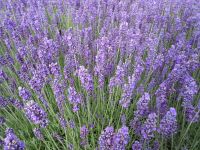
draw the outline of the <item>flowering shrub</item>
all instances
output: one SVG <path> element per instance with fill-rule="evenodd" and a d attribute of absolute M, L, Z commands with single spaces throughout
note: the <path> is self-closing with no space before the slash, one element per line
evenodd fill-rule
<path fill-rule="evenodd" d="M 0 0 L 0 129 L 0 146 L 5 150 L 15 150 L 62 149 L 77 150 L 81 149 L 90 150 L 147 150 L 188 149 L 198 150 L 200 146 L 200 89 L 200 0 L 62 0 Z"/>

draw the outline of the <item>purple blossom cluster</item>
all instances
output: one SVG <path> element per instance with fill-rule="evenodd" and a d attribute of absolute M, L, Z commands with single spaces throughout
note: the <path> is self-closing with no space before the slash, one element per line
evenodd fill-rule
<path fill-rule="evenodd" d="M 81 95 L 77 93 L 74 87 L 69 87 L 68 92 L 68 98 L 71 105 L 72 103 L 73 107 L 73 111 L 76 112 L 79 110 L 79 104 L 81 104 L 82 100 L 82 99 Z"/>
<path fill-rule="evenodd" d="M 199 0 L 86 0 L 67 0 L 63 1 L 57 0 L 0 0 L 0 114 L 0 126 L 10 126 L 16 131 L 22 129 L 14 126 L 15 122 L 11 123 L 12 121 L 27 123 L 27 132 L 31 129 L 35 137 L 41 142 L 54 144 L 57 149 L 81 149 L 120 150 L 131 149 L 131 144 L 133 150 L 152 149 L 159 149 L 160 142 L 168 142 L 168 138 L 181 134 L 179 126 L 184 127 L 185 124 L 191 126 L 200 123 L 199 79 L 200 75 L 200 15 L 199 11 L 200 5 Z M 17 149 L 25 149 L 25 144 L 17 138 L 13 130 L 9 129 L 3 142 L 4 150 Z M 44 142 L 53 130 L 56 130 L 55 142 Z M 66 138 L 67 146 L 62 143 L 56 144 Z M 25 113 L 26 119 L 19 120 L 22 115 L 21 113 Z M 27 119 L 33 124 L 29 125 L 26 121 Z M 173 146 L 168 149 L 177 149 Z"/>
<path fill-rule="evenodd" d="M 154 133 L 157 129 L 157 115 L 155 113 L 151 113 L 150 115 L 149 113 L 147 120 L 146 120 L 141 128 L 141 134 L 142 138 L 145 138 L 143 139 L 148 140 L 154 137 Z"/>
<path fill-rule="evenodd" d="M 115 133 L 114 128 L 110 126 L 109 126 L 104 129 L 104 130 L 101 134 L 99 138 L 99 149 L 102 150 L 110 150 L 108 149 L 115 150 L 125 150 L 127 143 L 128 145 L 129 139 L 129 131 L 128 127 L 124 126 L 119 129 L 118 132 Z"/>
<path fill-rule="evenodd" d="M 25 113 L 28 119 L 32 122 L 37 125 L 40 125 L 42 127 L 46 127 L 48 123 L 47 114 L 37 103 L 32 100 L 28 102 L 27 102 L 24 108 Z"/>
<path fill-rule="evenodd" d="M 170 108 L 170 109 L 162 119 L 160 122 L 159 129 L 158 128 L 159 133 L 160 133 L 165 136 L 171 136 L 171 135 L 176 133 L 177 129 L 177 122 L 176 118 L 177 114 L 176 110 L 174 108 Z"/>
<path fill-rule="evenodd" d="M 85 90 L 90 94 L 92 91 L 93 93 L 94 87 L 93 79 L 92 77 L 89 73 L 87 69 L 83 66 L 80 66 L 78 70 L 76 71 L 77 75 L 80 79 L 82 85 Z"/>
<path fill-rule="evenodd" d="M 3 143 L 4 150 L 23 150 L 25 149 L 25 145 L 24 142 L 20 141 L 16 135 L 15 134 L 13 130 L 14 129 L 8 128 L 6 131 L 6 136 L 4 140 L 4 145 Z"/>

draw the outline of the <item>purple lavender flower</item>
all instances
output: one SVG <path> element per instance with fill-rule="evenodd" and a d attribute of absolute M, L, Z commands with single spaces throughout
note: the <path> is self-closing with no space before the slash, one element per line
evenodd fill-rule
<path fill-rule="evenodd" d="M 114 134 L 115 136 L 114 129 L 114 128 L 109 126 L 105 128 L 104 131 L 102 131 L 101 135 L 100 135 L 98 143 L 99 145 L 99 149 L 102 150 L 108 150 L 113 149 L 114 139 Z"/>
<path fill-rule="evenodd" d="M 51 39 L 49 39 L 46 37 L 42 39 L 42 43 L 41 41 L 38 49 L 37 52 L 39 58 L 42 63 L 48 63 L 53 61 L 54 60 L 53 56 L 54 57 L 58 55 L 58 47 L 56 43 L 56 42 Z"/>
<path fill-rule="evenodd" d="M 63 137 L 60 136 L 57 132 L 53 132 L 52 135 L 55 140 L 59 140 L 57 141 L 63 142 Z"/>
<path fill-rule="evenodd" d="M 137 109 L 134 114 L 135 114 L 135 117 L 143 117 L 147 115 L 148 115 L 149 111 L 149 105 L 148 107 L 150 100 L 150 95 L 148 93 L 144 93 L 144 94 L 139 100 L 136 105 L 137 105 Z"/>
<path fill-rule="evenodd" d="M 35 124 L 37 124 L 41 126 L 42 127 L 46 127 L 48 123 L 47 114 L 37 103 L 32 100 L 28 102 L 27 102 L 24 108 L 25 113 L 28 119 Z"/>
<path fill-rule="evenodd" d="M 167 99 L 167 87 L 166 82 L 162 82 L 164 83 L 161 83 L 158 89 L 155 94 L 156 94 L 156 106 L 157 110 L 162 117 L 165 113 L 166 113 L 168 108 Z"/>
<path fill-rule="evenodd" d="M 61 114 L 65 113 L 64 112 L 64 109 L 65 95 L 64 91 L 65 87 L 63 80 L 59 81 L 59 79 L 55 78 L 53 82 L 52 88 L 53 88 L 54 93 L 57 104 L 58 107 Z"/>
<path fill-rule="evenodd" d="M 9 103 L 9 101 L 3 97 L 1 95 L 0 98 L 0 107 L 6 107 Z"/>
<path fill-rule="evenodd" d="M 140 80 L 142 73 L 144 70 L 144 63 L 141 57 L 137 56 L 136 59 L 136 64 L 134 72 L 136 80 L 136 81 Z"/>
<path fill-rule="evenodd" d="M 176 132 L 177 128 L 177 122 L 176 118 L 177 114 L 175 108 L 170 108 L 170 109 L 162 119 L 160 122 L 160 126 L 159 127 L 158 132 L 164 136 L 168 137 L 172 135 Z"/>
<path fill-rule="evenodd" d="M 122 114 L 121 117 L 121 122 L 124 127 L 126 125 L 126 121 L 127 119 L 125 114 Z"/>
<path fill-rule="evenodd" d="M 142 145 L 139 141 L 135 141 L 132 145 L 132 150 L 142 150 Z"/>
<path fill-rule="evenodd" d="M 23 103 L 16 99 L 10 98 L 9 99 L 9 104 L 13 105 L 15 107 L 20 110 L 23 109 L 24 105 Z"/>
<path fill-rule="evenodd" d="M 51 73 L 52 74 L 56 77 L 59 77 L 61 74 L 60 69 L 58 63 L 52 63 L 49 65 Z"/>
<path fill-rule="evenodd" d="M 156 113 L 153 113 L 149 114 L 147 119 L 143 125 L 141 131 L 141 135 L 143 139 L 148 140 L 149 140 L 154 137 L 154 133 L 157 129 L 157 117 Z"/>
<path fill-rule="evenodd" d="M 74 150 L 74 148 L 73 144 L 69 143 L 67 146 L 68 149 L 70 150 Z"/>
<path fill-rule="evenodd" d="M 83 147 L 87 145 L 87 135 L 88 137 L 89 131 L 88 129 L 85 125 L 81 127 L 80 130 L 81 146 L 83 146 Z"/>
<path fill-rule="evenodd" d="M 94 88 L 94 85 L 92 77 L 88 72 L 88 71 L 84 66 L 80 66 L 78 70 L 77 69 L 76 73 L 80 80 L 82 85 L 88 93 L 89 93 L 93 92 Z"/>
<path fill-rule="evenodd" d="M 119 87 L 123 85 L 124 83 L 125 73 L 124 69 L 120 66 L 117 66 L 117 68 L 115 76 L 114 76 L 110 79 L 109 86 L 111 92 L 113 88 L 117 86 L 119 86 Z"/>
<path fill-rule="evenodd" d="M 17 150 L 23 150 L 25 149 L 25 145 L 24 142 L 20 141 L 16 135 L 15 134 L 13 130 L 9 128 L 6 130 L 6 136 L 4 140 L 4 150 L 14 150 L 12 149 Z"/>
<path fill-rule="evenodd" d="M 76 112 L 79 110 L 78 104 L 79 105 L 80 104 L 82 100 L 81 95 L 77 93 L 74 87 L 69 87 L 68 92 L 68 97 L 69 101 L 73 106 L 73 111 Z"/>
<path fill-rule="evenodd" d="M 5 122 L 6 121 L 4 117 L 2 116 L 0 116 L 0 125 L 3 125 Z"/>
<path fill-rule="evenodd" d="M 67 125 L 67 121 L 65 119 L 62 115 L 58 115 L 59 119 L 59 122 L 63 129 L 64 128 L 65 129 Z M 59 116 L 60 116 L 60 117 L 59 118 Z"/>
<path fill-rule="evenodd" d="M 135 76 L 133 73 L 132 77 L 129 77 L 128 82 L 128 84 L 125 84 L 123 88 L 123 92 L 122 97 L 119 102 L 122 107 L 124 108 L 128 108 L 130 104 L 131 100 L 132 93 L 136 85 L 136 81 Z"/>
<path fill-rule="evenodd" d="M 42 133 L 40 128 L 34 128 L 33 130 L 35 137 L 39 140 L 44 140 L 44 137 Z"/>
<path fill-rule="evenodd" d="M 155 140 L 153 144 L 153 150 L 159 150 L 160 149 L 160 145 L 159 141 Z"/>
<path fill-rule="evenodd" d="M 196 109 L 192 104 L 191 102 L 185 101 L 184 100 L 183 105 L 185 113 L 186 120 L 189 122 L 198 122 L 200 118 L 200 112 L 197 107 Z"/>
<path fill-rule="evenodd" d="M 6 74 L 3 70 L 4 69 L 0 68 L 0 80 L 7 80 L 8 82 L 8 78 Z"/>
<path fill-rule="evenodd" d="M 89 132 L 88 128 L 84 125 L 80 128 L 80 138 L 82 139 L 86 138 L 89 133 Z"/>
<path fill-rule="evenodd" d="M 75 129 L 76 125 L 74 121 L 72 120 L 71 119 L 68 123 L 68 126 L 73 129 L 74 127 Z"/>
<path fill-rule="evenodd" d="M 44 79 L 41 74 L 40 74 L 36 71 L 34 71 L 33 74 L 33 76 L 29 82 L 29 84 L 33 90 L 37 91 L 35 92 L 40 92 L 44 85 L 45 80 Z"/>
<path fill-rule="evenodd" d="M 31 96 L 30 92 L 24 88 L 22 87 L 18 87 L 19 95 L 21 98 L 22 96 L 22 99 L 26 101 L 27 99 L 28 101 Z"/>
<path fill-rule="evenodd" d="M 181 82 L 183 86 L 182 87 L 181 91 L 181 95 L 184 99 L 184 101 L 191 101 L 192 103 L 194 95 L 198 92 L 198 86 L 194 78 L 187 74 L 185 74 L 182 78 Z"/>
<path fill-rule="evenodd" d="M 131 120 L 129 124 L 130 124 L 130 126 L 134 131 L 136 135 L 140 135 L 141 131 L 142 126 L 141 128 L 142 124 L 142 123 L 140 119 L 136 117 L 133 117 L 135 118 Z"/>
<path fill-rule="evenodd" d="M 4 144 L 4 141 L 0 139 L 0 146 L 1 148 Z"/>
<path fill-rule="evenodd" d="M 129 131 L 128 127 L 124 126 L 123 127 L 118 130 L 118 131 L 114 136 L 114 144 L 113 149 L 116 150 L 125 150 L 125 148 L 129 141 Z"/>

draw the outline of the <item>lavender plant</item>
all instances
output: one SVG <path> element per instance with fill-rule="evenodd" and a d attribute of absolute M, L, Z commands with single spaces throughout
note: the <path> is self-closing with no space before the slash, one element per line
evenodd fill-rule
<path fill-rule="evenodd" d="M 200 144 L 200 24 L 200 1 L 195 0 L 85 0 L 0 0 L 0 129 L 0 148 L 7 150 L 16 150 L 61 149 L 78 150 L 82 149 L 89 150 L 154 150 L 183 149 L 200 150 Z"/>

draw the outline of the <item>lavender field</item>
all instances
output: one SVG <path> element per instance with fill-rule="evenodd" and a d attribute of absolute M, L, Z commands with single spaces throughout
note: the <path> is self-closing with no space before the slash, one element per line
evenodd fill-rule
<path fill-rule="evenodd" d="M 0 0 L 0 149 L 7 150 L 200 150 L 200 0 Z"/>

